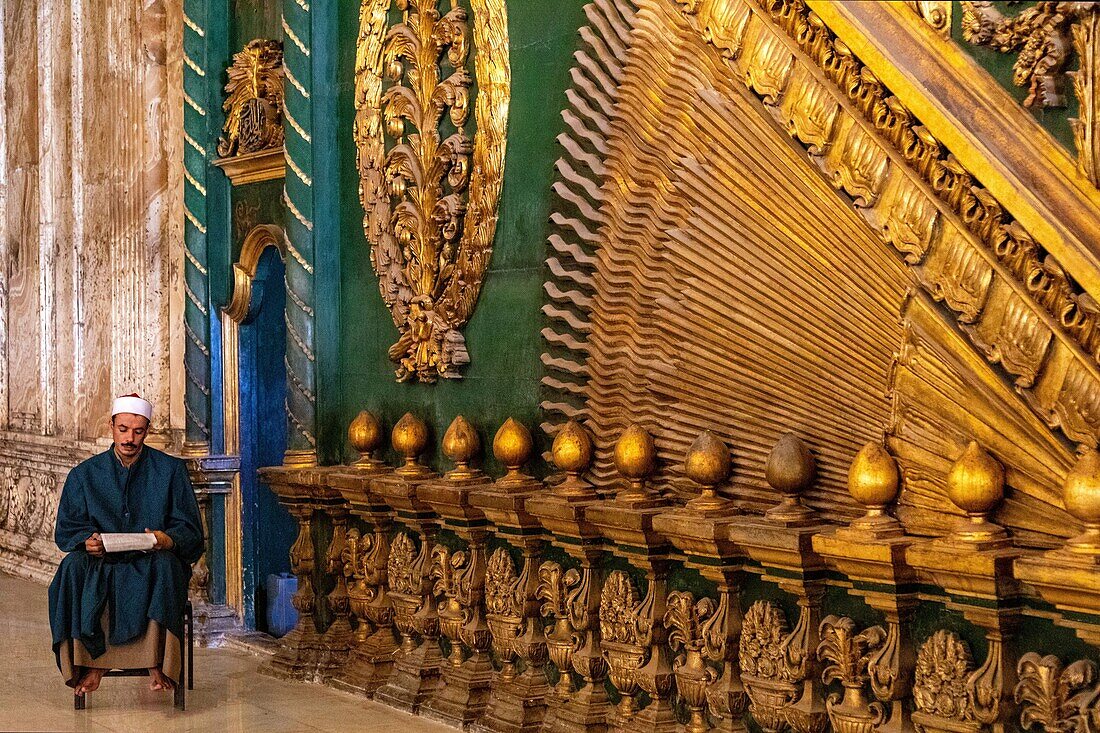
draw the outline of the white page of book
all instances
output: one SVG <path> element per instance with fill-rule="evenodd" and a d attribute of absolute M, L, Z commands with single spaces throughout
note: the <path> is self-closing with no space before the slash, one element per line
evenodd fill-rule
<path fill-rule="evenodd" d="M 100 537 L 106 552 L 141 551 L 151 550 L 155 546 L 156 538 L 152 533 L 101 533 Z"/>

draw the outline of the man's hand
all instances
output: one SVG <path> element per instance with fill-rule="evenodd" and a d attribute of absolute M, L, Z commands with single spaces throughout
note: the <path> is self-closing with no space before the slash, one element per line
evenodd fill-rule
<path fill-rule="evenodd" d="M 105 551 L 98 532 L 92 534 L 89 538 L 85 540 L 85 548 L 88 554 L 94 556 L 99 557 L 105 555 Z"/>
<path fill-rule="evenodd" d="M 174 546 L 174 540 L 164 532 L 159 530 L 151 530 L 146 527 L 145 532 L 153 534 L 156 540 L 153 550 L 171 550 Z"/>

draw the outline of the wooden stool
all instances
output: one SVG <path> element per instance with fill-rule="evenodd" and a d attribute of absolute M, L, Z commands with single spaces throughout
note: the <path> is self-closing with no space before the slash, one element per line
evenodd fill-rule
<path fill-rule="evenodd" d="M 193 666 L 194 647 L 193 608 L 189 599 L 185 605 L 183 621 L 185 638 L 183 646 L 184 658 L 183 662 L 185 667 L 186 677 L 181 673 L 179 682 L 174 689 L 174 706 L 181 711 L 185 709 L 186 688 L 193 690 L 194 671 Z M 125 677 L 148 676 L 148 669 L 129 669 L 127 670 L 109 670 L 103 677 Z M 81 710 L 86 709 L 86 694 L 74 694 L 74 710 Z"/>

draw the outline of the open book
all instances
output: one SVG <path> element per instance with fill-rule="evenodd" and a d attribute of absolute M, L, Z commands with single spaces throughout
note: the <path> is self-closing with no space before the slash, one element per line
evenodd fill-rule
<path fill-rule="evenodd" d="M 101 533 L 100 537 L 106 552 L 141 551 L 148 551 L 154 548 L 156 541 L 154 534 L 141 532 L 142 533 Z"/>

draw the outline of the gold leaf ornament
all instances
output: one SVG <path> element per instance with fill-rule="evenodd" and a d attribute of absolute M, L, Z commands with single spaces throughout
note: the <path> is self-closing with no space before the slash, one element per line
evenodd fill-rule
<path fill-rule="evenodd" d="M 504 0 L 472 0 L 473 22 L 455 0 L 362 0 L 357 51 L 355 136 L 366 235 L 381 293 L 400 335 L 389 351 L 399 381 L 435 382 L 438 377 L 457 378 L 469 357 L 461 330 L 472 314 L 492 251 L 503 172 L 510 89 L 507 18 Z M 476 133 L 471 137 L 467 128 L 472 98 Z M 390 23 L 390 7 L 401 11 L 400 21 Z M 474 78 L 466 67 L 473 50 Z"/>
<path fill-rule="evenodd" d="M 222 135 L 218 144 L 218 154 L 222 157 L 229 157 L 282 147 L 284 142 L 282 122 L 284 93 L 282 44 L 276 40 L 254 39 L 235 55 L 233 63 L 227 71 L 228 81 L 225 87 L 227 96 L 223 106 L 226 116 Z"/>

